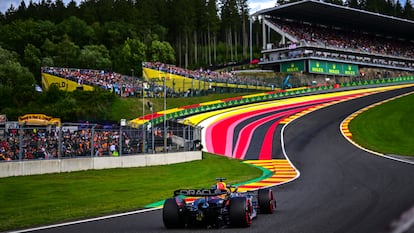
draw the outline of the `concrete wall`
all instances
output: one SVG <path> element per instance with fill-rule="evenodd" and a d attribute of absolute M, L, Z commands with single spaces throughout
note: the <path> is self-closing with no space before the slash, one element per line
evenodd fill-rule
<path fill-rule="evenodd" d="M 97 169 L 120 168 L 141 167 L 159 165 L 165 165 L 185 162 L 197 160 L 202 160 L 202 151 L 190 151 L 188 152 L 168 153 L 156 154 L 134 155 L 115 157 L 102 157 L 82 158 L 62 159 L 40 160 L 1 162 L 0 165 L 0 177 L 19 176 L 41 174 L 52 173 L 69 172 L 76 171 Z"/>

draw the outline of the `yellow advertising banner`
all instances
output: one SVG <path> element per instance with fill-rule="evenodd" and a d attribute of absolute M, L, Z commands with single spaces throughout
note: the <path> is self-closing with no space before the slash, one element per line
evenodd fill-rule
<path fill-rule="evenodd" d="M 17 117 L 19 118 L 18 119 L 19 124 L 34 125 L 55 125 L 60 126 L 61 123 L 60 118 L 55 118 L 42 114 L 26 114 L 22 116 Z"/>
<path fill-rule="evenodd" d="M 78 83 L 74 81 L 59 77 L 45 73 L 42 73 L 42 87 L 47 90 L 52 85 L 56 85 L 58 86 L 60 90 L 67 91 L 73 91 L 79 89 L 89 91 L 95 90 L 93 86 L 85 85 L 78 85 Z"/>

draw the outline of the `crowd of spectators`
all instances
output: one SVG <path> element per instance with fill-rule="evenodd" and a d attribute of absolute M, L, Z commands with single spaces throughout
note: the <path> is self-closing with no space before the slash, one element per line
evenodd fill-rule
<path fill-rule="evenodd" d="M 118 126 L 106 126 L 87 124 L 82 124 L 78 126 L 66 126 L 62 129 L 60 141 L 59 128 L 48 126 L 40 126 L 36 127 L 30 126 L 21 129 L 15 128 L 8 129 L 0 128 L 4 132 L 0 139 L 0 161 L 28 160 L 37 159 L 50 159 L 65 158 L 88 157 L 116 156 L 130 154 L 146 153 L 155 150 L 164 150 L 164 132 L 162 127 L 146 128 L 148 127 L 136 129 L 137 128 L 124 127 L 121 131 Z M 171 150 L 173 145 L 172 136 L 188 139 L 194 135 L 188 135 L 186 126 L 174 126 L 168 125 L 167 141 L 167 146 L 166 150 Z M 143 143 L 143 132 L 145 135 L 145 143 Z M 61 146 L 59 155 L 59 142 Z"/>
<path fill-rule="evenodd" d="M 307 43 L 329 47 L 333 47 L 341 49 L 348 49 L 363 52 L 375 54 L 401 57 L 412 58 L 414 55 L 414 42 L 400 40 L 396 38 L 382 37 L 358 31 L 345 30 L 338 28 L 330 28 L 323 26 L 318 26 L 310 24 L 292 21 L 276 20 L 272 22 L 283 30 L 298 39 L 298 41 L 303 41 Z"/>
<path fill-rule="evenodd" d="M 302 23 L 294 21 L 289 21 L 273 19 L 272 22 L 284 32 L 292 36 L 298 40 L 300 45 L 309 45 L 321 48 L 328 48 L 353 52 L 361 55 L 362 62 L 368 62 L 378 64 L 414 68 L 414 62 L 401 62 L 401 59 L 393 59 L 393 57 L 402 58 L 413 59 L 414 55 L 414 43 L 410 41 L 406 41 L 388 37 L 382 37 L 362 32 L 356 31 L 346 30 L 338 28 L 332 28 L 325 26 L 318 26 L 306 23 Z M 310 54 L 303 53 L 299 56 L 307 56 L 311 55 L 316 56 L 331 56 L 331 54 L 322 52 L 318 52 L 319 54 L 316 53 Z M 335 54 L 337 58 L 349 60 L 353 58 L 356 59 L 355 56 L 351 56 Z M 373 59 L 372 55 L 382 56 L 382 59 Z M 281 44 L 277 47 L 292 46 L 291 44 L 283 45 Z"/>
<path fill-rule="evenodd" d="M 141 97 L 143 92 L 148 97 L 156 97 L 162 95 L 164 88 L 162 83 L 152 80 L 144 80 L 139 78 L 101 70 L 95 70 L 71 68 L 49 67 L 43 67 L 42 72 L 67 79 L 75 82 L 82 86 L 83 84 L 105 89 L 123 97 Z M 189 78 L 201 81 L 231 84 L 262 86 L 270 86 L 273 84 L 268 82 L 264 79 L 254 79 L 241 76 L 239 77 L 235 71 L 221 71 L 217 72 L 201 68 L 197 70 L 193 70 L 181 68 L 174 65 L 166 64 L 158 62 L 143 62 L 142 66 L 148 68 Z M 188 90 L 175 90 L 170 87 L 166 87 L 167 96 L 186 96 L 185 94 Z M 196 87 L 192 87 L 193 89 L 197 89 Z"/>
<path fill-rule="evenodd" d="M 249 78 L 245 76 L 239 76 L 233 68 L 229 70 L 223 69 L 220 71 L 213 71 L 209 69 L 200 68 L 196 70 L 193 70 L 181 68 L 174 65 L 166 64 L 158 62 L 144 62 L 142 67 L 158 70 L 165 72 L 174 74 L 193 79 L 202 81 L 219 83 L 234 84 L 242 85 L 261 86 L 270 86 L 275 84 L 267 81 L 270 80 L 262 79 Z"/>
<path fill-rule="evenodd" d="M 25 160 L 34 159 L 51 159 L 59 157 L 59 134 L 57 129 L 40 127 L 36 128 L 27 128 L 23 130 L 15 129 L 9 129 L 3 138 L 0 138 L 0 160 L 4 160 L 8 161 L 21 159 Z M 61 157 L 66 158 L 84 156 L 92 156 L 92 144 L 94 149 L 93 156 L 115 156 L 120 153 L 119 148 L 119 131 L 115 130 L 110 130 L 98 129 L 93 131 L 90 129 L 83 129 L 73 130 L 67 129 L 62 132 L 61 149 Z M 126 154 L 131 153 L 137 153 L 141 151 L 139 140 L 142 140 L 142 133 L 136 129 L 135 136 L 123 131 L 122 136 L 123 148 L 122 153 Z M 20 132 L 24 133 L 20 136 Z"/>
<path fill-rule="evenodd" d="M 109 72 L 101 70 L 80 69 L 74 68 L 45 67 L 42 67 L 42 72 L 70 80 L 78 83 L 78 85 L 83 85 L 83 84 L 105 89 L 106 90 L 111 91 L 120 96 L 125 97 L 133 97 L 141 95 L 144 88 L 155 88 L 156 84 L 155 83 L 147 82 L 149 84 L 145 87 L 143 82 L 135 77 L 123 75 L 113 72 Z"/>
<path fill-rule="evenodd" d="M 405 62 L 400 59 L 393 59 L 402 57 L 413 60 L 414 54 L 414 43 L 411 41 L 404 41 L 388 37 L 382 37 L 358 31 L 344 30 L 344 29 L 293 21 L 277 19 L 272 19 L 272 23 L 286 33 L 297 39 L 298 44 L 292 43 L 282 44 L 276 45 L 279 47 L 290 46 L 290 48 L 295 48 L 300 45 L 312 46 L 316 48 L 330 48 L 335 50 L 351 51 L 362 56 L 349 55 L 316 50 L 312 52 L 307 51 L 297 52 L 293 51 L 279 57 L 286 56 L 290 58 L 309 56 L 325 57 L 350 61 L 363 62 L 399 67 L 414 68 L 414 61 L 410 62 Z M 102 88 L 113 92 L 122 97 L 138 97 L 144 94 L 150 97 L 160 96 L 164 92 L 163 85 L 155 81 L 139 79 L 134 77 L 117 73 L 100 70 L 48 67 L 43 67 L 41 71 L 77 82 L 80 85 L 85 84 Z M 195 70 L 181 68 L 174 65 L 157 62 L 143 62 L 142 67 L 158 70 L 164 72 L 182 76 L 192 79 L 208 82 L 257 86 L 275 86 L 276 84 L 269 80 L 263 79 L 257 79 L 240 75 L 232 69 L 223 69 L 220 71 L 213 71 L 209 69 L 200 68 Z M 187 90 L 175 90 L 168 86 L 166 91 L 168 96 L 186 96 Z M 376 58 L 372 55 L 381 55 L 383 58 Z"/>

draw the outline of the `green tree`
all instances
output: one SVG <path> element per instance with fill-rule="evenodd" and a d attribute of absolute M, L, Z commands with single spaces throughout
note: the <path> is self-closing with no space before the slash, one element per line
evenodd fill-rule
<path fill-rule="evenodd" d="M 39 20 L 35 22 L 36 24 L 34 25 L 35 27 L 30 37 L 35 39 L 28 41 L 32 44 L 37 47 L 40 47 L 44 42 L 46 38 L 53 38 L 57 36 L 57 27 L 55 23 L 49 20 Z"/>
<path fill-rule="evenodd" d="M 21 1 L 20 4 L 17 9 L 16 13 L 16 17 L 25 19 L 26 17 L 27 19 L 27 7 L 25 1 Z"/>
<path fill-rule="evenodd" d="M 111 60 L 108 49 L 103 45 L 86 45 L 80 52 L 79 60 L 79 64 L 81 68 L 96 69 L 100 69 L 109 70 L 112 66 Z"/>
<path fill-rule="evenodd" d="M 212 1 L 208 1 L 207 10 L 207 19 L 208 23 L 207 28 L 208 35 L 207 33 L 208 59 L 208 64 L 210 65 L 217 62 L 217 38 L 220 28 L 220 19 L 218 15 L 217 3 L 216 0 L 210 0 Z"/>
<path fill-rule="evenodd" d="M 345 4 L 347 6 L 351 8 L 354 8 L 359 9 L 360 7 L 358 0 L 347 0 Z"/>
<path fill-rule="evenodd" d="M 234 49 L 234 44 L 235 40 L 234 35 L 239 19 L 237 4 L 236 0 L 219 0 L 219 8 L 222 21 L 221 36 L 222 36 L 221 40 L 225 42 L 226 46 L 224 51 L 225 55 L 222 57 L 226 60 L 234 61 L 235 50 Z"/>
<path fill-rule="evenodd" d="M 66 93 L 65 91 L 60 90 L 58 85 L 56 84 L 51 84 L 48 89 L 45 91 L 40 100 L 40 104 L 46 103 L 53 104 L 57 103 L 58 102 L 63 98 Z"/>
<path fill-rule="evenodd" d="M 4 48 L 18 52 L 22 56 L 24 53 L 24 49 L 27 44 L 31 44 L 39 48 L 44 42 L 45 38 L 52 38 L 56 33 L 56 28 L 54 24 L 50 21 L 45 21 L 41 20 L 35 21 L 31 19 L 26 20 L 16 20 L 9 24 L 0 27 L 0 42 Z"/>
<path fill-rule="evenodd" d="M 403 17 L 403 8 L 400 1 L 398 0 L 397 1 L 394 8 L 394 16 L 399 17 Z"/>
<path fill-rule="evenodd" d="M 70 17 L 61 22 L 57 27 L 59 34 L 64 35 L 68 35 L 71 40 L 72 41 L 76 44 L 80 46 L 88 45 L 89 44 L 95 40 L 95 36 L 94 31 L 91 26 L 87 25 L 86 22 L 74 16 L 70 16 Z"/>
<path fill-rule="evenodd" d="M 78 57 L 80 50 L 79 46 L 74 43 L 70 39 L 67 35 L 64 35 L 63 40 L 57 44 L 56 44 L 54 53 L 55 57 L 54 62 L 56 66 L 63 67 L 77 67 L 77 63 Z"/>
<path fill-rule="evenodd" d="M 65 17 L 68 17 L 65 14 L 66 9 L 63 0 L 55 0 L 55 3 L 51 5 L 51 15 L 55 20 L 55 22 L 59 22 L 63 21 Z"/>
<path fill-rule="evenodd" d="M 345 3 L 341 0 L 326 0 L 326 2 L 338 5 L 344 5 Z"/>
<path fill-rule="evenodd" d="M 79 8 L 77 6 L 77 1 L 73 0 L 72 0 L 68 3 L 65 13 L 68 17 L 68 15 L 76 16 L 78 13 Z"/>
<path fill-rule="evenodd" d="M 89 0 L 87 1 L 81 1 L 79 8 L 79 13 L 81 16 L 81 17 L 86 23 L 91 24 L 95 22 L 102 24 L 105 22 L 99 22 L 99 17 L 96 8 L 96 2 L 98 1 L 93 0 Z"/>
<path fill-rule="evenodd" d="M 72 97 L 70 93 L 62 93 L 63 96 L 60 97 L 59 101 L 55 102 L 55 103 L 50 105 L 49 112 L 50 110 L 49 114 L 55 117 L 61 118 L 62 121 L 67 121 L 65 122 L 71 121 L 74 119 L 78 119 L 76 114 L 77 104 L 76 100 Z"/>
<path fill-rule="evenodd" d="M 97 40 L 101 42 L 109 51 L 116 47 L 123 45 L 123 44 L 127 38 L 137 38 L 136 32 L 130 29 L 135 26 L 126 22 L 118 21 L 110 21 L 106 22 L 102 25 L 98 23 L 94 23 L 92 27 L 94 29 Z"/>
<path fill-rule="evenodd" d="M 51 67 L 55 66 L 54 63 L 54 62 L 53 58 L 49 57 L 43 57 L 41 61 L 41 66 L 44 67 Z"/>
<path fill-rule="evenodd" d="M 146 53 L 145 51 L 147 50 L 145 44 L 140 41 L 136 39 L 132 39 L 128 38 L 125 42 L 120 52 L 120 54 L 121 58 L 124 63 L 123 64 L 122 70 L 126 73 L 128 73 L 131 69 L 135 69 L 136 73 L 140 73 L 141 69 L 141 66 L 142 62 L 147 60 L 146 57 Z"/>
<path fill-rule="evenodd" d="M 238 0 L 237 3 L 240 14 L 242 24 L 241 26 L 241 30 L 242 50 L 242 56 L 237 60 L 241 60 L 249 58 L 248 57 L 248 52 L 247 54 L 249 44 L 248 41 L 248 29 L 249 15 L 249 11 L 248 4 L 247 0 Z"/>
<path fill-rule="evenodd" d="M 35 18 L 41 19 L 40 18 L 52 21 L 56 23 L 57 21 L 53 18 L 54 16 L 51 11 L 51 10 L 54 6 L 54 2 L 51 0 L 42 0 L 37 4 L 35 4 L 36 8 Z"/>
<path fill-rule="evenodd" d="M 386 4 L 385 0 L 365 0 L 365 2 L 364 9 L 370 11 L 380 13 L 378 12 L 383 12 L 383 10 L 386 5 Z"/>
<path fill-rule="evenodd" d="M 119 0 L 114 2 L 113 8 L 111 12 L 111 17 L 112 15 L 111 21 L 118 21 L 118 19 L 123 19 L 122 21 L 129 24 L 133 25 L 136 21 L 136 20 L 140 18 L 139 12 L 137 8 L 135 6 L 135 1 L 131 0 Z"/>
<path fill-rule="evenodd" d="M 23 54 L 24 48 L 27 42 L 31 40 L 30 35 L 30 31 L 34 28 L 34 24 L 33 20 L 25 21 L 27 20 L 16 20 L 11 23 L 6 25 L 2 28 L 2 32 L 0 35 L 0 41 L 3 41 L 2 45 L 6 49 L 13 51 L 15 51 L 19 54 Z"/>
<path fill-rule="evenodd" d="M 403 17 L 407 19 L 413 20 L 414 18 L 414 11 L 413 6 L 410 0 L 406 0 L 403 11 Z"/>
<path fill-rule="evenodd" d="M 169 2 L 169 15 L 171 16 L 170 25 L 169 27 L 176 29 L 173 31 L 173 39 L 176 52 L 177 50 L 178 65 L 187 68 L 189 65 L 189 56 L 191 52 L 190 49 L 190 40 L 194 32 L 195 22 L 195 14 L 193 1 L 187 0 L 178 0 Z"/>
<path fill-rule="evenodd" d="M 159 61 L 164 63 L 168 63 L 172 64 L 175 63 L 175 57 L 174 50 L 171 45 L 167 42 L 161 42 L 157 40 L 153 40 L 150 49 L 150 53 L 151 61 Z"/>
<path fill-rule="evenodd" d="M 40 49 L 31 44 L 27 44 L 25 48 L 24 53 L 23 64 L 27 67 L 28 67 L 31 72 L 31 73 L 35 74 L 35 76 L 39 84 L 41 82 L 40 79 L 40 75 L 41 57 L 41 53 Z"/>
<path fill-rule="evenodd" d="M 76 119 L 94 121 L 100 121 L 103 119 L 110 119 L 111 114 L 109 110 L 116 98 L 114 94 L 108 92 L 97 89 L 91 92 L 89 90 L 88 92 L 84 91 L 74 91 L 71 95 L 76 101 Z"/>
<path fill-rule="evenodd" d="M 41 45 L 42 55 L 46 57 L 46 56 L 51 57 L 55 56 L 55 52 L 57 47 L 50 39 L 46 38 L 42 46 Z"/>
<path fill-rule="evenodd" d="M 0 110 L 9 107 L 19 108 L 25 106 L 28 102 L 32 101 L 35 95 L 34 92 L 34 88 L 35 82 L 33 74 L 29 72 L 28 68 L 22 67 L 16 58 L 16 54 L 0 47 Z"/>
<path fill-rule="evenodd" d="M 1 46 L 0 49 L 0 65 L 5 63 L 8 62 L 17 62 L 19 57 L 17 53 L 15 52 L 10 51 L 2 48 Z"/>

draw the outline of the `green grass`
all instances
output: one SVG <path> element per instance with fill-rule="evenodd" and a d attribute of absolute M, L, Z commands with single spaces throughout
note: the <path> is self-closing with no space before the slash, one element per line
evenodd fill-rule
<path fill-rule="evenodd" d="M 194 162 L 165 166 L 159 166 L 129 169 L 113 169 L 32 176 L 0 178 L 0 216 L 4 216 L 0 222 L 0 231 L 53 223 L 70 220 L 132 210 L 136 209 L 171 196 L 173 191 L 178 188 L 193 187 L 210 187 L 215 181 L 216 177 L 227 177 L 230 184 L 249 180 L 262 176 L 262 171 L 249 165 L 243 164 L 237 160 L 230 160 L 221 156 L 205 155 L 203 160 Z M 117 98 L 112 106 L 110 120 L 118 121 L 122 119 L 130 120 L 142 115 L 142 98 Z M 207 96 L 183 98 L 167 98 L 167 109 L 238 96 L 252 94 L 250 93 L 226 93 L 224 94 L 211 94 Z M 149 100 L 153 104 L 154 112 L 162 111 L 164 107 L 164 98 L 144 98 L 145 114 L 151 114 L 146 104 Z"/>
<path fill-rule="evenodd" d="M 90 217 L 139 209 L 147 205 L 170 197 L 174 189 L 183 188 L 193 188 L 210 187 L 215 181 L 215 177 L 228 177 L 228 183 L 237 183 L 260 177 L 263 171 L 239 161 L 209 154 L 203 154 L 203 161 L 197 161 L 171 165 L 124 169 L 113 169 L 30 176 L 0 178 L 0 224 L 0 231 L 22 228 Z M 389 154 L 414 155 L 414 135 L 411 131 L 414 127 L 414 95 L 410 95 L 368 110 L 351 121 L 350 126 L 354 140 L 365 147 L 377 151 Z M 124 118 L 131 119 L 142 114 L 142 99 L 118 99 L 113 108 L 118 119 Z M 167 99 L 167 109 L 171 108 L 236 96 L 240 96 L 240 92 L 224 95 L 212 95 L 196 98 L 183 98 Z M 163 98 L 150 100 L 154 103 L 154 112 L 163 110 Z"/>
<path fill-rule="evenodd" d="M 233 184 L 260 177 L 263 174 L 261 170 L 237 160 L 204 153 L 202 161 L 196 161 L 165 166 L 158 166 L 137 168 L 97 170 L 66 173 L 0 178 L 0 216 L 2 216 L 0 227 L 0 231 L 22 228 L 108 214 L 139 209 L 149 204 L 171 197 L 174 190 L 181 188 L 196 188 L 209 187 L 214 184 L 216 177 L 226 177 L 228 183 Z"/>
<path fill-rule="evenodd" d="M 414 135 L 413 131 L 414 127 L 414 94 L 405 96 L 370 109 L 357 116 L 350 124 L 350 128 L 353 138 L 356 142 L 364 147 L 384 154 L 407 155 L 414 156 Z"/>

